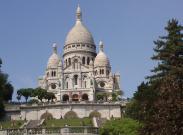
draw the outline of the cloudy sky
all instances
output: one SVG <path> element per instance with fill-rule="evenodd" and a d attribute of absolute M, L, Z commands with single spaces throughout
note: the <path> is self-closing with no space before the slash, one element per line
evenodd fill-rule
<path fill-rule="evenodd" d="M 144 81 L 145 76 L 149 75 L 151 69 L 157 64 L 149 59 L 153 54 L 154 40 L 158 39 L 158 37 L 166 34 L 164 28 L 168 20 L 175 17 L 183 25 L 183 0 L 102 0 L 33 0 L 13 0 L 0 0 L 0 56 L 3 61 L 3 71 L 9 73 L 9 79 L 15 87 L 15 90 L 25 87 L 37 87 L 37 78 L 44 73 L 47 63 L 47 61 L 52 51 L 52 43 L 56 42 L 58 45 L 59 54 L 62 55 L 66 35 L 75 23 L 75 9 L 79 3 L 83 13 L 83 22 L 92 33 L 97 47 L 100 40 L 104 41 L 105 51 L 111 62 L 113 72 L 120 72 L 121 76 L 121 87 L 124 92 L 126 97 L 131 97 L 139 84 Z"/>

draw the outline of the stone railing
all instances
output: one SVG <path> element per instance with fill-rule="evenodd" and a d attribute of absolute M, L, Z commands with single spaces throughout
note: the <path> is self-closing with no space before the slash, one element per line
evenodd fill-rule
<path fill-rule="evenodd" d="M 72 104 L 111 104 L 109 105 L 113 104 L 117 104 L 126 105 L 126 103 L 122 102 L 117 101 L 119 102 L 105 101 L 107 102 L 103 101 L 97 101 L 99 102 L 90 101 L 64 101 L 66 102 L 63 101 L 61 102 L 53 102 L 47 103 L 49 102 L 44 102 L 36 104 L 22 104 L 21 107 L 28 106 L 40 106 L 53 105 L 57 105 Z"/>
<path fill-rule="evenodd" d="M 54 127 L 50 128 L 37 128 L 21 129 L 12 129 L 0 130 L 0 135 L 98 135 L 99 133 L 98 128 L 92 127 Z"/>

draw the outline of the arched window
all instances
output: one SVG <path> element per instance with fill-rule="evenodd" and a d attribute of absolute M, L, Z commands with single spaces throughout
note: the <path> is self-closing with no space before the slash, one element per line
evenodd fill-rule
<path fill-rule="evenodd" d="M 71 58 L 68 59 L 69 65 L 71 65 Z"/>
<path fill-rule="evenodd" d="M 65 86 L 64 84 L 65 89 L 68 89 L 68 85 L 69 79 L 67 76 L 65 80 Z"/>
<path fill-rule="evenodd" d="M 104 69 L 103 68 L 101 72 L 102 72 L 103 75 L 104 73 Z"/>
<path fill-rule="evenodd" d="M 78 75 L 74 75 L 74 84 L 77 85 L 78 83 Z"/>
<path fill-rule="evenodd" d="M 85 57 L 83 57 L 82 59 L 82 63 L 84 66 L 85 62 Z"/>
<path fill-rule="evenodd" d="M 69 101 L 69 96 L 66 94 L 62 96 L 62 100 L 65 101 Z"/>
<path fill-rule="evenodd" d="M 87 101 L 88 101 L 88 95 L 87 94 L 83 94 L 82 96 L 82 100 Z"/>
<path fill-rule="evenodd" d="M 89 65 L 90 59 L 91 58 L 87 57 L 87 65 Z"/>
<path fill-rule="evenodd" d="M 102 74 L 101 68 L 100 70 L 100 74 Z"/>
<path fill-rule="evenodd" d="M 72 97 L 72 101 L 79 101 L 79 95 L 78 94 L 74 94 Z"/>
<path fill-rule="evenodd" d="M 53 76 L 56 76 L 56 71 L 53 71 Z"/>

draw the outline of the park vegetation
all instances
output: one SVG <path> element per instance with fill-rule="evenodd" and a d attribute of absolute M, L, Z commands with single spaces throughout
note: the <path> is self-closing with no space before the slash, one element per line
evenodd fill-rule
<path fill-rule="evenodd" d="M 142 135 L 179 135 L 183 134 L 183 101 L 183 36 L 182 29 L 183 31 L 183 26 L 180 25 L 176 19 L 170 20 L 165 28 L 167 35 L 161 37 L 156 41 L 154 41 L 155 46 L 154 50 L 154 54 L 151 59 L 158 62 L 157 66 L 152 70 L 152 75 L 147 77 L 146 82 L 142 82 L 138 87 L 137 91 L 134 94 L 134 96 L 130 103 L 127 106 L 126 114 L 127 116 L 139 121 L 145 125 L 141 128 L 140 133 Z"/>
<path fill-rule="evenodd" d="M 38 103 L 39 101 L 40 100 L 42 102 L 44 98 L 44 100 L 47 100 L 48 102 L 52 101 L 53 102 L 54 99 L 55 99 L 55 96 L 54 93 L 51 92 L 47 92 L 48 91 L 39 87 L 34 89 L 33 88 L 22 88 L 17 91 L 17 100 L 20 101 L 22 96 L 25 98 L 26 103 L 28 102 L 28 99 L 32 97 L 32 98 L 37 98 L 37 99 L 31 99 L 29 102 L 29 103 Z M 36 100 L 39 99 L 39 100 Z"/>
<path fill-rule="evenodd" d="M 1 69 L 2 61 L 0 58 L 0 119 L 5 115 L 4 104 L 4 103 L 8 102 L 12 100 L 12 96 L 13 92 L 14 89 L 12 85 L 8 80 L 8 74 L 4 73 Z"/>

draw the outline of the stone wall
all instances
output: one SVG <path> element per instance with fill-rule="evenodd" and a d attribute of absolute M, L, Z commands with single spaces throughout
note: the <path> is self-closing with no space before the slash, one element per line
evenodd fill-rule
<path fill-rule="evenodd" d="M 101 115 L 102 118 L 106 118 L 109 119 L 112 117 L 120 118 L 121 116 L 121 105 L 119 104 L 109 104 L 111 103 L 104 104 L 88 103 L 84 104 L 78 103 L 73 104 L 75 103 L 68 104 L 67 103 L 63 104 L 58 104 L 46 105 L 26 106 L 22 106 L 20 107 L 21 111 L 21 117 L 22 119 L 31 120 L 36 120 L 40 119 L 43 114 L 47 112 L 52 114 L 53 118 L 57 119 L 64 118 L 65 114 L 71 110 L 75 112 L 79 118 L 88 117 L 89 117 L 89 114 L 94 111 L 98 111 Z"/>

